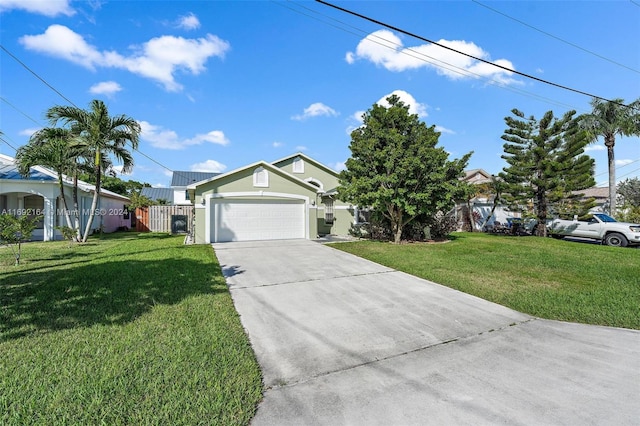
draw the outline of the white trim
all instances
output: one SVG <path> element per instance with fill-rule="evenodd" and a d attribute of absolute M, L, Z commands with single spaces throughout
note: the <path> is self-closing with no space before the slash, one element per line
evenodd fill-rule
<path fill-rule="evenodd" d="M 323 192 L 324 191 L 324 187 L 322 182 L 316 178 L 310 177 L 303 180 L 308 183 L 314 184 L 314 183 L 318 185 L 319 192 Z"/>
<path fill-rule="evenodd" d="M 305 164 L 303 159 L 299 156 L 298 156 L 293 160 L 292 165 L 292 173 L 297 174 L 304 174 L 305 170 Z"/>
<path fill-rule="evenodd" d="M 309 215 L 310 203 L 309 197 L 296 194 L 274 192 L 262 191 L 252 191 L 248 192 L 235 192 L 207 194 L 205 197 L 205 243 L 209 244 L 212 243 L 211 238 L 211 217 L 212 199 L 222 199 L 227 198 L 231 199 L 243 197 L 248 197 L 244 199 L 250 199 L 250 197 L 272 197 L 290 199 L 296 199 L 304 201 L 305 211 L 305 238 L 309 240 L 310 213 Z"/>
<path fill-rule="evenodd" d="M 253 170 L 253 187 L 262 187 L 269 188 L 269 172 L 262 165 Z"/>

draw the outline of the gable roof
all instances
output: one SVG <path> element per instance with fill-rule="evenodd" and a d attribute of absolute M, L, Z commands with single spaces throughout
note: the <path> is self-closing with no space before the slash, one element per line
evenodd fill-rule
<path fill-rule="evenodd" d="M 194 183 L 212 178 L 220 174 L 221 173 L 205 172 L 181 171 L 174 171 L 172 176 L 171 187 L 186 187 Z"/>
<path fill-rule="evenodd" d="M 288 160 L 298 157 L 300 157 L 309 162 L 320 168 L 337 177 L 339 174 L 338 172 L 306 155 L 300 152 L 293 154 L 288 156 L 272 162 L 271 164 L 277 166 L 277 164 L 281 163 Z"/>
<path fill-rule="evenodd" d="M 583 194 L 583 198 L 590 198 L 592 197 L 598 199 L 608 199 L 609 195 L 609 187 L 592 187 L 582 190 L 574 191 L 575 194 Z"/>
<path fill-rule="evenodd" d="M 462 179 L 463 180 L 470 183 L 485 183 L 491 181 L 491 174 L 482 169 L 473 169 L 464 171 L 465 175 Z"/>
<path fill-rule="evenodd" d="M 29 176 L 24 176 L 19 173 L 18 170 L 15 159 L 0 153 L 0 179 L 17 180 L 26 180 L 49 181 L 57 181 L 57 174 L 45 168 L 37 166 L 29 168 Z"/>
<path fill-rule="evenodd" d="M 313 190 L 315 192 L 317 192 L 319 188 L 308 182 L 302 180 L 297 177 L 292 175 L 270 163 L 263 161 L 259 161 L 236 169 L 225 173 L 219 174 L 211 178 L 190 184 L 187 188 L 190 189 L 194 189 L 199 186 L 218 180 L 219 180 L 248 169 L 254 169 L 261 166 L 275 173 L 288 178 L 303 186 Z"/>

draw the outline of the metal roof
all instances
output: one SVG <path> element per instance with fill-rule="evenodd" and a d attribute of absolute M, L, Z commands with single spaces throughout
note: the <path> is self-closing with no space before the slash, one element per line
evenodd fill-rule
<path fill-rule="evenodd" d="M 154 201 L 156 201 L 159 199 L 163 199 L 172 204 L 173 200 L 174 190 L 171 188 L 159 188 L 143 187 L 141 190 L 141 195 L 145 196 Z"/>
<path fill-rule="evenodd" d="M 19 173 L 15 164 L 11 164 L 0 162 L 0 179 L 19 180 L 27 180 L 50 181 L 57 181 L 56 177 L 50 175 L 37 170 L 34 168 L 30 168 L 29 175 L 28 177 L 24 176 Z"/>
<path fill-rule="evenodd" d="M 181 171 L 174 171 L 173 173 L 171 185 L 173 187 L 186 187 L 191 184 L 212 178 L 220 174 L 221 173 L 203 172 Z"/>

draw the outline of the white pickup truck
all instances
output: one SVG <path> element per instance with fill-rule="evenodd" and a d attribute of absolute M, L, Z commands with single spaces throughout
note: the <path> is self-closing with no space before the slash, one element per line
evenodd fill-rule
<path fill-rule="evenodd" d="M 624 247 L 628 245 L 640 245 L 640 224 L 618 222 L 606 214 L 598 213 L 591 215 L 585 220 L 570 220 L 554 219 L 548 225 L 548 234 L 555 238 L 574 237 L 587 238 L 597 240 L 604 244 L 611 246 Z"/>

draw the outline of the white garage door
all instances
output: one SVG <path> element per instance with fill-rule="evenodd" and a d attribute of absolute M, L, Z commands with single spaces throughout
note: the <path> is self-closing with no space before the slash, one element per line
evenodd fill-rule
<path fill-rule="evenodd" d="M 217 201 L 212 202 L 211 233 L 211 242 L 291 239 L 305 238 L 305 223 L 304 202 L 297 200 L 251 200 Z"/>

